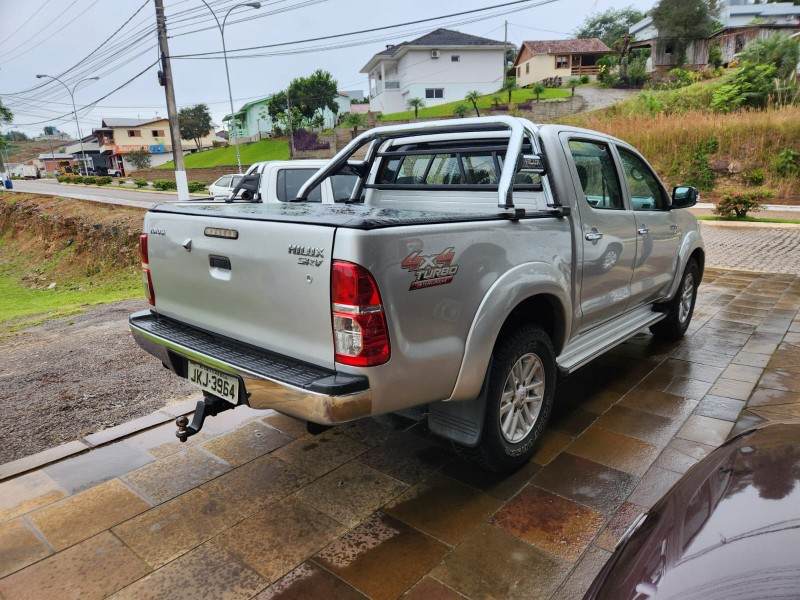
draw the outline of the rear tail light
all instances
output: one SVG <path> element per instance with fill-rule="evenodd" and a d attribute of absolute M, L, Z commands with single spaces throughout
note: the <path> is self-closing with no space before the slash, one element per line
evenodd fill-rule
<path fill-rule="evenodd" d="M 139 243 L 142 266 L 142 277 L 145 293 L 150 305 L 155 306 L 155 297 L 152 280 L 149 268 L 148 237 L 147 234 L 141 234 Z"/>
<path fill-rule="evenodd" d="M 377 284 L 368 270 L 359 265 L 343 261 L 333 261 L 331 282 L 332 318 L 336 362 L 356 366 L 376 366 L 386 363 L 390 357 L 390 345 L 386 321 Z"/>

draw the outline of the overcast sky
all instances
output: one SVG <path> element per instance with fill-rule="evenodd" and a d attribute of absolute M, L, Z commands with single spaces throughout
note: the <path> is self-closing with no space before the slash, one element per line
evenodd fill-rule
<path fill-rule="evenodd" d="M 100 76 L 101 80 L 82 83 L 74 94 L 84 135 L 100 125 L 101 118 L 166 116 L 164 89 L 157 84 L 156 66 L 90 109 L 84 109 L 157 61 L 154 0 L 0 0 L 0 99 L 16 113 L 11 128 L 37 135 L 49 123 L 74 136 L 76 129 L 71 113 L 70 97 L 61 85 L 51 82 L 35 79 L 37 73 L 59 76 L 91 53 L 139 10 L 122 30 L 89 58 L 87 62 L 62 76 L 71 86 L 82 78 Z M 358 73 L 372 55 L 390 44 L 397 44 L 442 27 L 503 41 L 504 21 L 508 20 L 508 41 L 518 46 L 524 40 L 565 39 L 582 23 L 586 15 L 621 5 L 611 0 L 534 0 L 522 4 L 461 16 L 336 39 L 243 52 L 245 58 L 228 57 L 235 108 L 247 101 L 263 97 L 285 87 L 292 78 L 307 75 L 319 68 L 332 72 L 342 90 L 367 90 L 367 75 Z M 388 26 L 501 4 L 509 0 L 461 0 L 455 3 L 426 0 L 264 0 L 260 9 L 238 8 L 230 14 L 224 31 L 228 50 L 292 42 L 331 35 Z M 174 59 L 172 63 L 178 107 L 207 103 L 217 124 L 230 112 L 223 59 Z M 171 56 L 221 51 L 221 36 L 207 8 L 198 0 L 164 0 Z M 244 0 L 207 0 L 222 19 L 228 9 Z M 646 11 L 654 0 L 630 0 L 624 3 Z"/>

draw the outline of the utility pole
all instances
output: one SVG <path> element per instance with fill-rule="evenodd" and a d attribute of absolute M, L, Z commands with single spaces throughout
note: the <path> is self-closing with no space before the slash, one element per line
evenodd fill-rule
<path fill-rule="evenodd" d="M 188 181 L 185 167 L 175 99 L 173 82 L 167 37 L 166 24 L 166 19 L 162 0 L 154 0 L 156 13 L 158 36 L 162 65 L 162 70 L 159 74 L 159 80 L 165 91 L 169 124 L 173 151 L 175 170 L 175 176 L 179 201 L 189 201 Z"/>
<path fill-rule="evenodd" d="M 503 70 L 501 78 L 501 85 L 505 83 L 507 68 L 507 49 L 508 27 L 508 21 L 505 20 L 504 48 L 503 57 Z"/>
<path fill-rule="evenodd" d="M 289 89 L 291 88 L 287 88 L 286 94 L 287 104 L 288 125 L 289 133 L 289 140 L 290 158 L 294 158 L 294 154 L 293 131 L 292 123 L 293 119 L 292 106 L 291 108 Z"/>

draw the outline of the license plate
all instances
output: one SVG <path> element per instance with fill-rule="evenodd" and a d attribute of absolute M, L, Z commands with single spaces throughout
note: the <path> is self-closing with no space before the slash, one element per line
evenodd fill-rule
<path fill-rule="evenodd" d="M 207 367 L 204 365 L 188 361 L 188 380 L 206 391 L 210 393 L 234 404 L 238 404 L 239 390 L 239 380 L 235 377 L 228 375 Z"/>

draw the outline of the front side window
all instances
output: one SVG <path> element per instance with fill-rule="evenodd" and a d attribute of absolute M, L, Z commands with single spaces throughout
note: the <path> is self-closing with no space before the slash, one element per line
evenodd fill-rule
<path fill-rule="evenodd" d="M 634 210 L 660 210 L 669 207 L 669 201 L 657 178 L 645 162 L 634 154 L 622 148 L 618 148 L 631 201 L 632 206 Z"/>
<path fill-rule="evenodd" d="M 298 192 L 303 184 L 318 170 L 316 169 L 280 169 L 277 175 L 277 192 L 278 200 L 282 202 L 289 202 L 295 200 Z M 321 187 L 317 186 L 309 195 L 307 202 L 321 202 Z"/>
<path fill-rule="evenodd" d="M 614 161 L 609 148 L 607 144 L 596 142 L 569 140 L 569 147 L 576 169 L 582 192 L 587 203 L 595 209 L 624 209 L 620 185 Z"/>
<path fill-rule="evenodd" d="M 425 93 L 427 98 L 431 99 L 433 98 L 440 99 L 444 97 L 444 88 L 426 88 Z"/>
<path fill-rule="evenodd" d="M 565 55 L 555 56 L 556 69 L 564 69 L 569 68 L 569 56 Z"/>
<path fill-rule="evenodd" d="M 231 182 L 231 176 L 224 176 L 217 180 L 214 185 L 220 187 L 229 187 Z"/>

